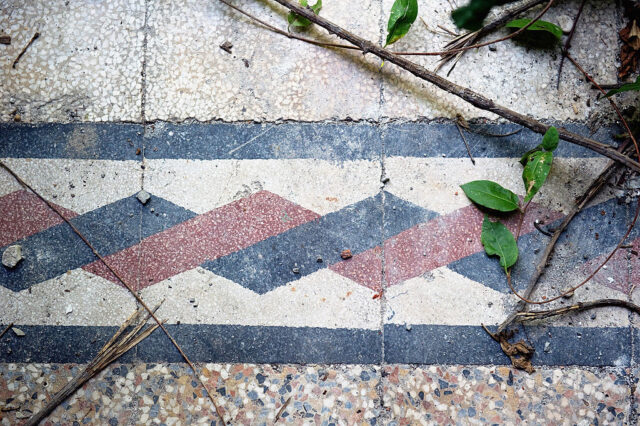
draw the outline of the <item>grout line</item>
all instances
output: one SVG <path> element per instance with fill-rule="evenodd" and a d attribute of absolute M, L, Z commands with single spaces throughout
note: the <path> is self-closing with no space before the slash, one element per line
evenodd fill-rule
<path fill-rule="evenodd" d="M 630 347 L 631 349 L 629 365 L 628 385 L 630 390 L 630 408 L 627 419 L 628 424 L 637 424 L 639 419 L 638 416 L 638 407 L 636 402 L 637 394 L 636 385 L 638 381 L 635 371 L 637 364 L 635 358 L 637 342 L 634 335 L 634 331 L 636 327 L 635 313 L 628 312 L 630 335 Z M 632 278 L 633 276 L 633 268 L 629 249 L 626 249 L 627 253 L 627 277 L 628 289 L 630 289 L 633 284 Z M 631 221 L 633 214 L 632 210 L 628 205 L 626 210 L 627 212 L 627 222 Z M 627 296 L 629 301 L 633 301 L 631 292 Z"/>
<path fill-rule="evenodd" d="M 380 378 L 376 390 L 379 401 L 379 412 L 376 417 L 378 423 L 383 424 L 387 416 L 384 407 L 384 390 L 385 344 L 384 319 L 386 307 L 385 265 L 385 253 L 384 249 L 385 233 L 385 213 L 386 199 L 384 190 L 385 188 L 383 181 L 386 178 L 384 134 L 387 126 L 381 126 L 380 121 L 383 113 L 384 97 L 384 81 L 382 68 L 378 68 L 379 82 L 379 106 L 378 117 L 376 121 L 376 125 L 380 139 L 381 148 L 380 153 L 380 165 L 381 169 L 380 173 L 381 195 L 381 245 L 380 243 L 381 268 L 380 315 L 380 333 L 381 339 L 380 343 L 381 347 L 380 360 Z M 379 31 L 379 37 L 378 44 L 381 45 L 384 35 L 384 0 L 380 0 Z"/>
<path fill-rule="evenodd" d="M 150 0 L 144 0 L 144 7 L 143 39 L 142 52 L 141 87 L 140 106 L 140 110 L 142 125 L 142 129 L 141 140 L 142 144 L 141 149 L 141 161 L 140 190 L 144 189 L 145 174 L 146 166 L 145 138 L 147 129 L 146 118 L 146 95 L 147 89 L 146 80 L 147 46 L 149 29 L 148 25 L 149 5 Z M 143 258 L 143 254 L 140 250 L 138 253 L 138 261 L 135 288 L 139 295 L 141 275 L 141 269 Z M 143 229 L 143 205 L 139 206 L 139 233 L 138 237 L 139 245 L 138 247 L 141 248 Z M 134 347 L 134 363 L 138 358 L 138 347 Z M 139 308 L 139 304 L 136 300 L 136 307 Z M 139 413 L 136 413 L 136 418 Z"/>
<path fill-rule="evenodd" d="M 379 111 L 376 123 L 379 127 L 382 119 L 383 113 L 383 109 L 385 102 L 384 93 L 384 89 L 385 81 L 383 73 L 383 67 L 378 67 L 379 81 Z M 379 30 L 380 28 L 378 44 L 382 45 L 385 38 L 384 36 L 385 32 L 384 18 L 385 16 L 384 5 L 384 1 L 380 0 L 380 7 Z"/>

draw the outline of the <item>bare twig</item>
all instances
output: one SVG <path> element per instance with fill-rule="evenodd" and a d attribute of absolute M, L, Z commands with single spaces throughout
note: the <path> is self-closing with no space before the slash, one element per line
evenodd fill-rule
<path fill-rule="evenodd" d="M 40 33 L 36 32 L 32 37 L 28 43 L 22 50 L 19 54 L 14 61 L 12 65 L 12 68 L 16 69 L 16 66 L 21 58 L 25 53 L 27 50 L 40 35 Z"/>
<path fill-rule="evenodd" d="M 348 41 L 361 49 L 365 53 L 371 53 L 402 68 L 421 79 L 427 81 L 444 90 L 459 97 L 474 106 L 483 110 L 494 113 L 508 120 L 528 128 L 535 132 L 543 134 L 548 130 L 549 126 L 539 121 L 497 104 L 491 99 L 469 89 L 458 85 L 432 72 L 421 66 L 378 46 L 371 42 L 351 33 L 322 17 L 315 14 L 308 8 L 302 7 L 287 0 L 273 0 L 343 39 Z M 620 153 L 613 147 L 568 131 L 563 128 L 558 128 L 559 136 L 564 140 L 587 148 L 621 163 L 636 171 L 640 171 L 640 163 Z"/>
<path fill-rule="evenodd" d="M 456 123 L 457 128 L 466 148 L 469 157 L 473 165 L 475 165 L 475 161 L 473 157 L 468 143 L 464 135 L 461 127 L 460 124 Z"/>
<path fill-rule="evenodd" d="M 133 288 L 104 258 L 94 247 L 82 233 L 78 230 L 74 224 L 70 221 L 60 212 L 56 206 L 37 192 L 4 163 L 0 160 L 0 166 L 10 174 L 24 187 L 32 192 L 62 219 L 65 223 L 69 225 L 75 234 L 90 248 L 93 253 L 118 280 L 122 283 L 138 302 L 150 315 L 167 336 L 172 343 L 192 370 L 193 374 L 201 385 L 207 392 L 208 397 L 214 406 L 217 414 L 223 423 L 225 422 L 223 414 L 220 408 L 213 398 L 212 394 L 202 380 L 198 371 L 186 354 L 164 325 Z"/>
<path fill-rule="evenodd" d="M 229 3 L 225 0 L 218 0 L 220 1 L 229 7 L 257 22 L 273 32 L 283 35 L 291 39 L 295 39 L 301 41 L 314 45 L 332 48 L 338 48 L 354 50 L 359 50 L 358 47 L 352 45 L 340 44 L 325 42 L 321 42 L 310 38 L 299 36 L 290 32 L 284 31 L 258 18 L 236 6 Z"/>
<path fill-rule="evenodd" d="M 572 26 L 566 41 L 562 50 L 562 55 L 558 71 L 556 88 L 559 89 L 561 73 L 563 68 L 563 64 L 567 54 L 571 46 L 571 42 L 575 32 L 576 27 L 583 10 L 586 0 L 582 0 L 576 15 L 573 22 Z"/>
<path fill-rule="evenodd" d="M 12 321 L 0 334 L 0 338 L 4 336 L 11 328 L 14 324 Z"/>
<path fill-rule="evenodd" d="M 160 324 L 154 324 L 141 331 L 153 312 L 161 305 L 157 305 L 152 311 L 144 315 L 146 309 L 140 308 L 136 311 L 125 321 L 114 335 L 102 348 L 91 362 L 72 380 L 56 393 L 50 401 L 39 411 L 30 418 L 25 424 L 25 426 L 34 426 L 39 424 L 43 420 L 80 387 L 110 364 L 150 335 Z M 123 334 L 124 330 L 133 327 L 127 334 Z"/>
<path fill-rule="evenodd" d="M 617 105 L 611 97 L 607 97 L 610 104 L 614 109 L 616 113 L 620 119 L 628 134 L 635 148 L 635 152 L 638 159 L 640 160 L 640 148 L 636 139 L 630 127 L 624 117 L 621 111 Z M 567 57 L 572 63 L 603 95 L 607 95 L 605 91 L 581 65 L 567 52 L 566 55 Z"/>
<path fill-rule="evenodd" d="M 521 312 L 516 315 L 515 322 L 526 322 L 540 320 L 556 316 L 572 313 L 576 313 L 596 308 L 605 307 L 622 307 L 638 314 L 640 314 L 640 306 L 626 300 L 614 299 L 600 299 L 595 301 L 585 302 L 581 302 L 568 306 L 550 310 Z"/>
<path fill-rule="evenodd" d="M 277 423 L 284 411 L 286 409 L 290 402 L 292 398 L 293 397 L 289 397 L 282 406 L 277 413 L 274 419 L 274 424 Z"/>

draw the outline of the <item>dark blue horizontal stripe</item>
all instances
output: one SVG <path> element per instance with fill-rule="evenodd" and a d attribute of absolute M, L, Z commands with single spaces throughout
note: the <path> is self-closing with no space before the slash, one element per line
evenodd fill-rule
<path fill-rule="evenodd" d="M 333 264 L 341 261 L 340 253 L 347 248 L 354 255 L 382 244 L 383 234 L 382 194 L 378 194 L 313 221 L 267 239 L 248 248 L 218 259 L 203 263 L 203 267 L 258 293 L 262 294 Z M 398 234 L 406 229 L 436 217 L 435 213 L 412 204 L 385 192 L 384 233 L 386 237 Z M 318 262 L 318 256 L 322 257 L 322 262 Z"/>
<path fill-rule="evenodd" d="M 296 363 L 353 363 L 376 364 L 381 362 L 381 334 L 375 330 L 241 326 L 231 325 L 165 325 L 193 362 Z M 103 345 L 116 331 L 118 327 L 48 326 L 18 326 L 25 333 L 25 337 L 17 337 L 10 331 L 0 341 L 0 362 L 85 363 L 91 360 Z M 180 362 L 184 360 L 162 331 L 158 330 L 138 345 L 123 361 L 132 360 L 139 362 Z"/>
<path fill-rule="evenodd" d="M 467 153 L 454 122 L 406 123 L 379 124 L 375 123 L 243 123 L 173 124 L 160 122 L 146 127 L 144 140 L 141 125 L 105 123 L 85 124 L 49 124 L 31 125 L 11 123 L 0 124 L 0 157 L 23 158 L 52 158 L 138 160 L 142 157 L 135 152 L 144 145 L 146 159 L 294 159 L 303 158 L 336 161 L 364 159 L 380 160 L 383 148 L 387 156 L 429 157 L 433 156 L 466 157 Z M 518 157 L 540 142 L 542 136 L 523 128 L 519 133 L 506 137 L 496 137 L 471 132 L 466 135 L 474 157 Z M 601 127 L 593 136 L 585 125 L 570 123 L 555 123 L 570 130 L 606 143 L 614 144 L 612 135 L 619 132 L 618 127 Z M 572 157 L 588 157 L 597 156 L 593 152 L 575 145 L 561 142 L 556 155 Z M 510 124 L 471 124 L 472 128 L 486 133 L 503 134 L 518 130 L 518 126 Z"/>
<path fill-rule="evenodd" d="M 133 195 L 71 219 L 71 221 L 91 243 L 101 255 L 106 256 L 137 244 L 141 239 L 162 231 L 167 228 L 195 216 L 196 214 L 154 195 L 144 207 Z M 14 291 L 20 291 L 40 282 L 56 277 L 66 272 L 87 265 L 97 259 L 85 243 L 80 239 L 66 223 L 62 223 L 14 243 L 22 246 L 24 260 L 14 269 L 0 268 L 0 285 Z"/>
<path fill-rule="evenodd" d="M 213 124 L 165 124 L 156 127 L 145 141 L 147 158 L 153 159 L 172 158 L 201 159 L 287 159 L 303 158 L 327 160 L 349 160 L 362 159 L 375 160 L 381 158 L 382 147 L 378 126 L 365 123 L 300 123 L 266 124 L 248 123 L 239 124 L 223 123 Z"/>
<path fill-rule="evenodd" d="M 0 157 L 21 158 L 59 158 L 82 159 L 137 160 L 141 160 L 141 155 L 136 155 L 137 150 L 143 147 L 143 125 L 106 123 L 94 124 L 47 124 L 35 125 L 8 123 L 0 123 Z"/>
<path fill-rule="evenodd" d="M 382 360 L 382 335 L 378 330 L 277 327 L 226 325 L 183 324 L 166 326 L 193 362 L 308 363 L 379 364 Z M 506 365 L 510 363 L 497 344 L 478 326 L 413 325 L 409 332 L 404 325 L 386 324 L 384 335 L 385 363 L 429 364 Z M 538 327 L 526 327 L 526 336 L 536 349 L 532 361 L 534 365 L 550 365 L 605 366 L 628 367 L 631 362 L 631 329 L 626 327 L 587 328 L 583 327 Z M 0 362 L 85 363 L 91 360 L 118 327 L 82 326 L 32 326 L 16 325 L 27 334 L 22 338 L 9 331 L 0 341 Z M 136 347 L 134 351 L 126 355 L 122 362 L 181 362 L 182 358 L 161 330 L 156 330 L 153 334 Z"/>
<path fill-rule="evenodd" d="M 71 363 L 87 363 L 92 360 L 107 341 L 112 337 L 119 327 L 95 326 L 51 326 L 15 325 L 25 333 L 25 337 L 17 337 L 12 331 L 7 332 L 0 340 L 0 362 Z M 133 362 L 135 358 L 135 348 L 120 358 L 120 362 Z"/>
<path fill-rule="evenodd" d="M 386 156 L 429 157 L 435 157 L 443 155 L 456 158 L 469 156 L 455 124 L 431 122 L 432 123 L 393 123 L 386 126 L 383 132 L 383 140 Z M 470 128 L 475 131 L 464 133 L 473 156 L 477 158 L 512 157 L 519 157 L 526 152 L 540 143 L 543 136 L 514 124 L 470 124 Z M 607 144 L 617 145 L 612 136 L 620 132 L 620 128 L 613 126 L 601 126 L 593 135 L 585 125 L 572 123 L 553 123 L 554 125 Z M 561 141 L 558 148 L 553 154 L 562 157 L 592 157 L 599 156 L 592 151 L 574 144 Z M 510 133 L 520 129 L 518 133 L 503 137 L 490 136 L 485 133 L 496 135 Z"/>
<path fill-rule="evenodd" d="M 619 204 L 616 198 L 583 210 L 570 224 L 559 240 L 551 260 L 550 264 L 565 270 L 571 270 L 588 260 L 607 254 L 614 249 L 627 230 L 628 223 L 633 213 L 634 205 Z M 497 258 L 488 256 L 482 251 L 448 264 L 448 268 L 470 279 L 502 292 L 511 292 L 506 282 L 504 271 L 499 265 Z M 525 289 L 529 277 L 533 274 L 534 268 L 549 241 L 548 237 L 537 231 L 521 237 L 518 243 L 519 249 L 519 258 L 512 270 L 513 284 L 519 289 Z M 640 233 L 640 229 L 636 226 L 630 235 L 630 239 L 636 238 Z M 558 220 L 547 227 L 554 230 L 563 220 Z M 545 218 L 527 217 L 531 221 Z"/>
<path fill-rule="evenodd" d="M 499 345 L 479 326 L 413 325 L 409 331 L 402 325 L 393 325 L 387 324 L 384 329 L 385 363 L 435 364 L 499 364 L 506 365 L 510 364 L 509 359 L 502 352 Z M 622 367 L 631 365 L 631 329 L 627 327 L 604 327 L 600 328 L 572 327 L 531 327 L 526 327 L 526 336 L 536 349 L 532 361 L 534 365 L 544 365 L 615 366 Z M 523 338 L 522 331 L 513 341 Z M 548 352 L 543 349 L 548 341 Z"/>

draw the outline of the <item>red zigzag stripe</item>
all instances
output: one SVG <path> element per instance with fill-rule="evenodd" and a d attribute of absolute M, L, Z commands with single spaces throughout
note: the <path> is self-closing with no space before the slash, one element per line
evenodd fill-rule
<path fill-rule="evenodd" d="M 141 289 L 198 266 L 207 260 L 212 260 L 247 247 L 267 238 L 318 218 L 318 215 L 268 191 L 261 191 L 245 198 L 231 203 L 191 219 L 164 231 L 144 239 L 141 243 L 107 257 L 107 262 L 130 283 L 137 283 L 137 290 Z M 113 275 L 99 260 L 84 267 L 85 270 L 115 282 L 119 282 Z"/>
<path fill-rule="evenodd" d="M 62 219 L 34 194 L 25 190 L 18 190 L 0 198 L 0 247 L 2 247 L 47 229 L 63 222 Z M 56 205 L 57 209 L 68 219 L 74 218 L 78 215 L 72 211 Z"/>

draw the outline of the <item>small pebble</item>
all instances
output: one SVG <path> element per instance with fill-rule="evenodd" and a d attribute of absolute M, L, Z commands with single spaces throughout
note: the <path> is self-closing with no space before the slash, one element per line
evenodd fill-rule
<path fill-rule="evenodd" d="M 316 259 L 318 263 L 322 263 L 323 262 L 323 258 L 321 256 L 317 256 L 317 259 Z"/>
<path fill-rule="evenodd" d="M 411 331 L 412 327 L 411 324 L 405 324 L 405 328 L 407 331 Z"/>
<path fill-rule="evenodd" d="M 344 259 L 348 259 L 352 257 L 352 254 L 350 250 L 348 249 L 346 249 L 341 252 L 341 258 Z"/>
<path fill-rule="evenodd" d="M 150 200 L 151 196 L 147 191 L 143 190 L 142 190 L 137 193 L 136 198 L 144 205 L 146 205 L 149 200 Z"/>
<path fill-rule="evenodd" d="M 300 273 L 300 269 L 298 267 L 294 267 L 292 270 L 292 271 L 294 274 L 298 274 Z"/>
<path fill-rule="evenodd" d="M 10 268 L 15 268 L 19 262 L 23 259 L 22 254 L 22 247 L 19 245 L 12 245 L 7 248 L 3 253 L 2 258 L 2 263 L 5 267 Z"/>
<path fill-rule="evenodd" d="M 549 342 L 545 342 L 544 347 L 544 351 L 545 353 L 549 353 L 551 351 L 550 348 L 550 344 Z"/>
<path fill-rule="evenodd" d="M 12 330 L 16 336 L 21 337 L 25 336 L 25 333 L 20 329 L 16 327 L 12 327 Z"/>

